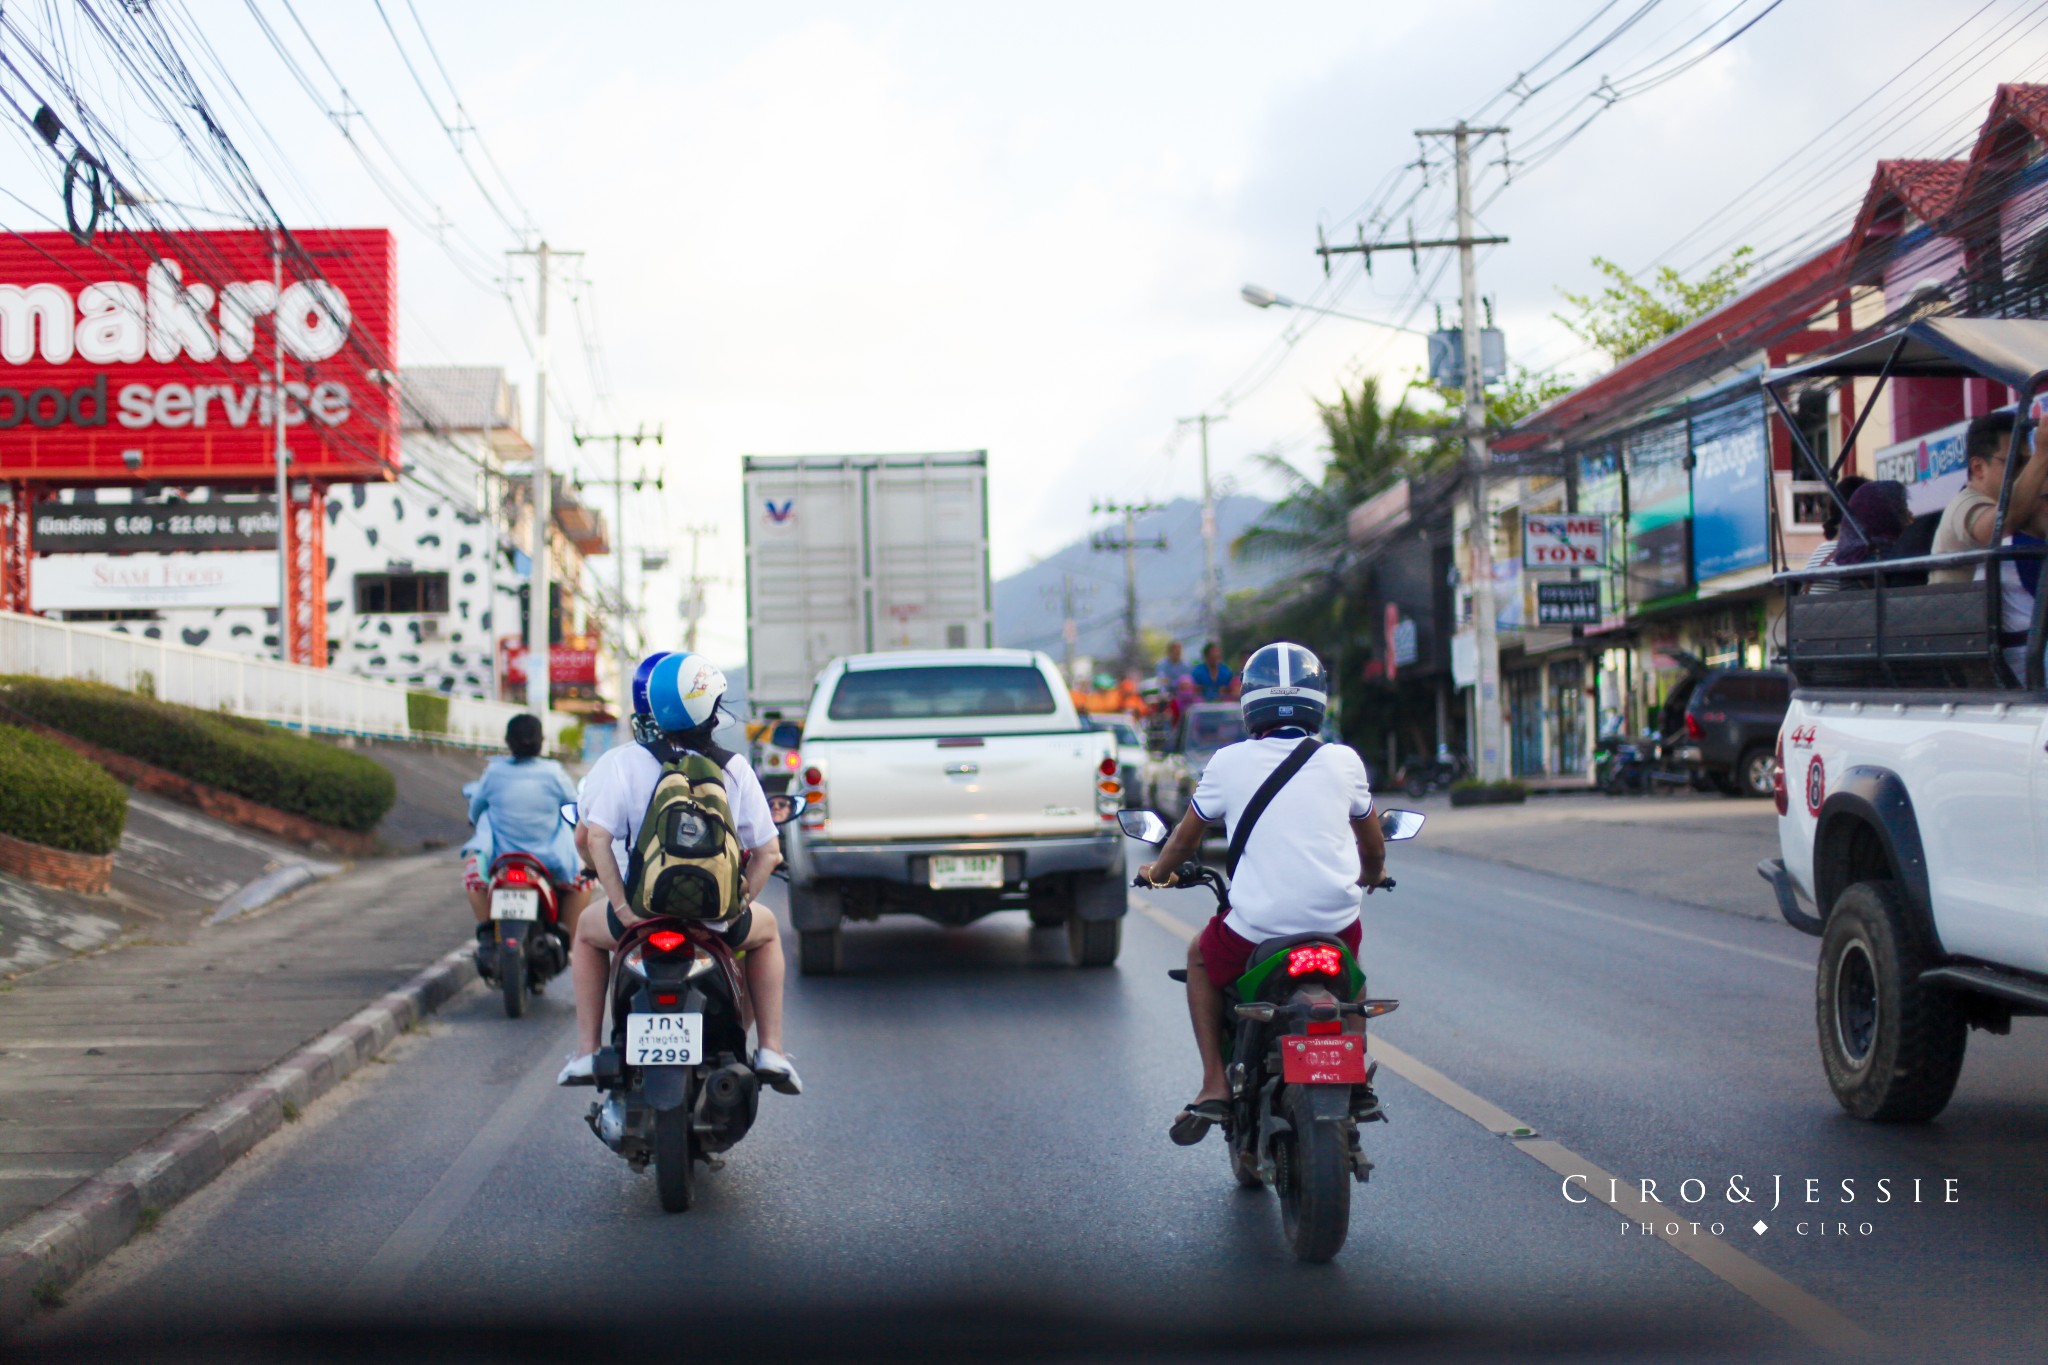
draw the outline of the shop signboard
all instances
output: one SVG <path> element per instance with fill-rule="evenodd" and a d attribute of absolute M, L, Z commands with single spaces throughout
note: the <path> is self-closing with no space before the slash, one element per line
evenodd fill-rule
<path fill-rule="evenodd" d="M 1630 599 L 1636 604 L 1682 594 L 1693 586 L 1689 519 L 1679 519 L 1639 532 L 1632 536 L 1629 561 Z"/>
<path fill-rule="evenodd" d="M 1702 582 L 1724 574 L 1769 562 L 1768 493 L 1769 458 L 1767 429 L 1761 404 L 1747 401 L 1695 418 L 1692 431 L 1692 552 L 1694 581 Z"/>
<path fill-rule="evenodd" d="M 1537 585 L 1537 617 L 1539 626 L 1598 625 L 1601 620 L 1600 585 L 1594 581 L 1577 582 L 1544 582 Z"/>
<path fill-rule="evenodd" d="M 123 553 L 145 551 L 275 550 L 278 527 L 274 495 L 249 500 L 166 503 L 38 503 L 31 518 L 31 548 L 34 553 Z"/>
<path fill-rule="evenodd" d="M 597 650 L 555 643 L 550 646 L 549 672 L 551 685 L 565 687 L 594 687 L 597 681 L 596 672 Z M 513 637 L 507 637 L 501 641 L 502 658 L 501 677 L 506 684 L 516 686 L 526 682 L 526 645 Z"/>
<path fill-rule="evenodd" d="M 278 598 L 279 564 L 275 551 L 173 554 L 64 554 L 38 560 L 30 582 L 31 611 L 116 611 L 275 606 Z"/>
<path fill-rule="evenodd" d="M 275 288 L 272 235 L 254 230 L 149 233 L 103 232 L 83 244 L 64 231 L 0 237 L 0 424 L 9 478 L 79 486 L 134 485 L 141 481 L 215 483 L 273 476 L 277 462 L 272 354 L 282 347 L 284 376 L 282 413 L 293 475 L 312 479 L 383 480 L 396 477 L 399 451 L 394 240 L 387 230 L 296 231 L 283 252 L 284 288 Z"/>
<path fill-rule="evenodd" d="M 1965 441 L 1968 425 L 1967 420 L 1882 448 L 1874 456 L 1875 478 L 1903 483 L 1914 515 L 1942 511 L 1967 480 Z"/>
<path fill-rule="evenodd" d="M 1533 569 L 1594 568 L 1606 563 L 1607 517 L 1600 513 L 1565 513 L 1549 514 L 1525 513 L 1523 517 L 1522 548 L 1524 567 Z"/>

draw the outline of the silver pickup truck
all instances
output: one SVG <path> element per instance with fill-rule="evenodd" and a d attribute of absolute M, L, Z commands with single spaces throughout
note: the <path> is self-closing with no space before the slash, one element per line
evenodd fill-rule
<path fill-rule="evenodd" d="M 805 803 L 797 828 L 788 838 L 791 918 L 799 934 L 800 968 L 805 975 L 833 974 L 841 967 L 844 922 L 907 913 L 957 927 L 1006 909 L 1025 910 L 1035 927 L 1065 927 L 1076 965 L 1106 966 L 1117 958 L 1126 906 L 1123 843 L 1114 818 L 1124 799 L 1113 734 L 1085 727 L 1050 659 L 1034 651 L 950 650 L 857 655 L 834 660 L 819 677 L 808 708 L 795 794 Z"/>

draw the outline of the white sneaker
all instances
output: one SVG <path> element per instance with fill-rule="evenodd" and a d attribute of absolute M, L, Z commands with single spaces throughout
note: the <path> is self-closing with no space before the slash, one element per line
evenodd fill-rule
<path fill-rule="evenodd" d="M 595 1085 L 594 1070 L 594 1053 L 571 1056 L 565 1063 L 557 1077 L 557 1086 L 567 1086 Z"/>
<path fill-rule="evenodd" d="M 774 1050 L 763 1047 L 756 1050 L 752 1064 L 752 1068 L 762 1080 L 779 1092 L 790 1095 L 800 1095 L 802 1091 L 801 1081 L 789 1058 Z"/>

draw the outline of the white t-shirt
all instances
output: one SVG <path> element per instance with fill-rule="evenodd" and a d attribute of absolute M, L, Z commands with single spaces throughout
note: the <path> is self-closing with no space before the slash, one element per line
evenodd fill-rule
<path fill-rule="evenodd" d="M 1233 880 L 1226 926 L 1250 941 L 1308 932 L 1337 933 L 1357 919 L 1361 900 L 1359 853 L 1349 821 L 1372 814 L 1373 803 L 1365 767 L 1356 752 L 1347 746 L 1326 743 L 1274 796 L 1254 827 Z M 1216 751 L 1203 772 L 1192 800 L 1201 817 L 1234 832 L 1237 818 L 1273 770 L 1299 745 L 1300 734 L 1243 740 Z"/>
<path fill-rule="evenodd" d="M 602 755 L 587 774 L 579 790 L 579 817 L 612 833 L 614 852 L 622 877 L 629 862 L 631 845 L 661 772 L 661 763 L 643 745 L 632 743 L 613 748 Z M 773 843 L 779 835 L 763 789 L 745 754 L 735 754 L 724 767 L 726 795 L 741 848 L 751 850 Z"/>

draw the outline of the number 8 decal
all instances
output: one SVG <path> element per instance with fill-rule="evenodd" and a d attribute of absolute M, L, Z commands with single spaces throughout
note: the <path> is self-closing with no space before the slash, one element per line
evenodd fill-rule
<path fill-rule="evenodd" d="M 1818 817 L 1825 795 L 1825 774 L 1822 758 L 1817 754 L 1812 757 L 1808 768 L 1805 787 L 1805 797 L 1809 814 Z"/>

